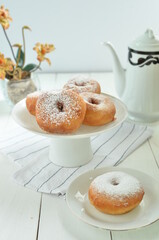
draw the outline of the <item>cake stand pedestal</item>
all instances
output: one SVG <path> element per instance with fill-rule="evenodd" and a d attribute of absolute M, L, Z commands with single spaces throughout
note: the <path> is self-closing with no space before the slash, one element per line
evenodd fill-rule
<path fill-rule="evenodd" d="M 90 138 L 71 139 L 63 138 L 64 139 L 58 138 L 60 139 L 56 138 L 50 141 L 49 158 L 54 164 L 66 167 L 75 167 L 83 165 L 88 163 L 93 157 L 92 149 L 91 147 Z"/>
<path fill-rule="evenodd" d="M 28 130 L 40 135 L 50 138 L 50 142 L 49 159 L 55 164 L 64 167 L 76 167 L 84 165 L 90 161 L 93 157 L 92 149 L 91 148 L 90 137 L 98 135 L 118 126 L 120 124 L 126 119 L 127 115 L 127 109 L 125 105 L 118 99 L 109 95 L 105 94 L 107 96 L 114 102 L 116 109 L 115 121 L 102 126 L 88 126 L 82 125 L 75 133 L 69 134 L 54 134 L 48 133 L 42 130 L 38 125 L 34 116 L 31 115 L 26 108 L 26 104 L 24 99 L 16 104 L 13 109 L 12 114 L 15 121 L 21 126 Z"/>

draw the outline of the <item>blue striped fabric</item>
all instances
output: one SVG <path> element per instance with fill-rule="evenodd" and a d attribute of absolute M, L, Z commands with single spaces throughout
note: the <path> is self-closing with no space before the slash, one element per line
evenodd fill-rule
<path fill-rule="evenodd" d="M 67 168 L 54 165 L 48 158 L 49 146 L 49 139 L 32 133 L 19 127 L 4 136 L 0 137 L 0 152 L 9 158 L 17 164 L 21 166 L 21 169 L 14 174 L 13 179 L 19 184 L 39 192 L 43 192 L 53 194 L 64 194 L 70 182 L 82 173 L 92 169 L 108 166 L 116 166 L 152 135 L 152 130 L 146 126 L 144 126 L 128 122 L 124 122 L 119 126 L 103 134 L 96 136 L 91 139 L 93 154 L 93 160 L 86 165 L 74 168 Z"/>

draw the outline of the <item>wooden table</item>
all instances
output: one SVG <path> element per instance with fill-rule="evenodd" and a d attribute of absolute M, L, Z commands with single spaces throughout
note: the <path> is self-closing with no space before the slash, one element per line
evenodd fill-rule
<path fill-rule="evenodd" d="M 104 240 L 104 239 L 123 240 L 159 240 L 159 221 L 158 221 L 151 225 L 137 230 L 125 231 L 121 232 L 117 231 L 110 233 L 110 231 L 97 229 L 86 224 L 74 217 L 68 208 L 64 199 L 45 194 L 41 194 L 19 186 L 14 183 L 11 176 L 19 168 L 0 153 L 0 240 L 71 240 L 93 240 L 97 239 Z M 159 122 L 149 124 L 154 130 L 153 137 L 147 141 L 128 157 L 119 165 L 122 167 L 127 167 L 137 169 L 150 175 L 159 181 Z M 39 74 L 41 89 L 61 88 L 68 79 L 75 74 Z M 7 105 L 5 101 L 1 100 L 0 103 L 0 134 L 14 127 L 14 122 L 11 116 L 11 110 Z M 90 75 L 99 81 L 103 91 L 116 96 L 116 92 L 115 92 L 112 73 L 91 73 Z"/>

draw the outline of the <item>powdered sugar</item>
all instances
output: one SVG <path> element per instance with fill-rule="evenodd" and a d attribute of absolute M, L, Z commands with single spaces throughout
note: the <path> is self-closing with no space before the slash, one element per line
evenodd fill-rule
<path fill-rule="evenodd" d="M 76 119 L 78 118 L 81 111 L 81 107 L 79 103 L 79 95 L 75 94 L 70 91 L 60 91 L 58 92 L 47 92 L 41 95 L 38 100 L 37 105 L 38 110 L 37 113 L 37 117 L 43 120 L 43 122 L 47 124 L 48 122 L 57 126 L 61 124 L 61 123 L 65 123 L 69 125 L 71 124 L 71 119 Z"/>
<path fill-rule="evenodd" d="M 87 92 L 96 92 L 99 87 L 100 90 L 100 87 L 97 81 L 93 80 L 88 77 L 81 75 L 77 75 L 79 76 L 76 76 L 67 82 L 67 83 L 64 87 L 64 89 L 70 89 L 78 93 Z"/>
<path fill-rule="evenodd" d="M 139 181 L 134 177 L 123 172 L 113 171 L 114 172 L 109 172 L 99 176 L 92 181 L 91 185 L 97 192 L 106 194 L 114 198 L 121 198 L 128 196 L 132 196 L 141 191 L 142 189 L 142 187 Z"/>
<path fill-rule="evenodd" d="M 98 94 L 89 92 L 84 92 L 80 94 L 83 98 L 87 104 L 88 105 L 92 105 L 89 107 L 91 107 L 93 111 L 97 111 L 101 110 L 105 111 L 116 107 L 114 106 L 113 102 L 110 99 L 110 98 L 102 94 Z"/>

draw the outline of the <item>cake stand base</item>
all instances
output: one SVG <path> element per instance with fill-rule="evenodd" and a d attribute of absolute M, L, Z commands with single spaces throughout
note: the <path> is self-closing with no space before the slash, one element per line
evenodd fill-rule
<path fill-rule="evenodd" d="M 51 139 L 49 153 L 49 158 L 54 164 L 65 167 L 76 167 L 84 165 L 88 163 L 93 157 L 92 149 L 91 147 L 90 138 L 69 139 L 61 138 L 53 138 L 55 139 Z"/>

